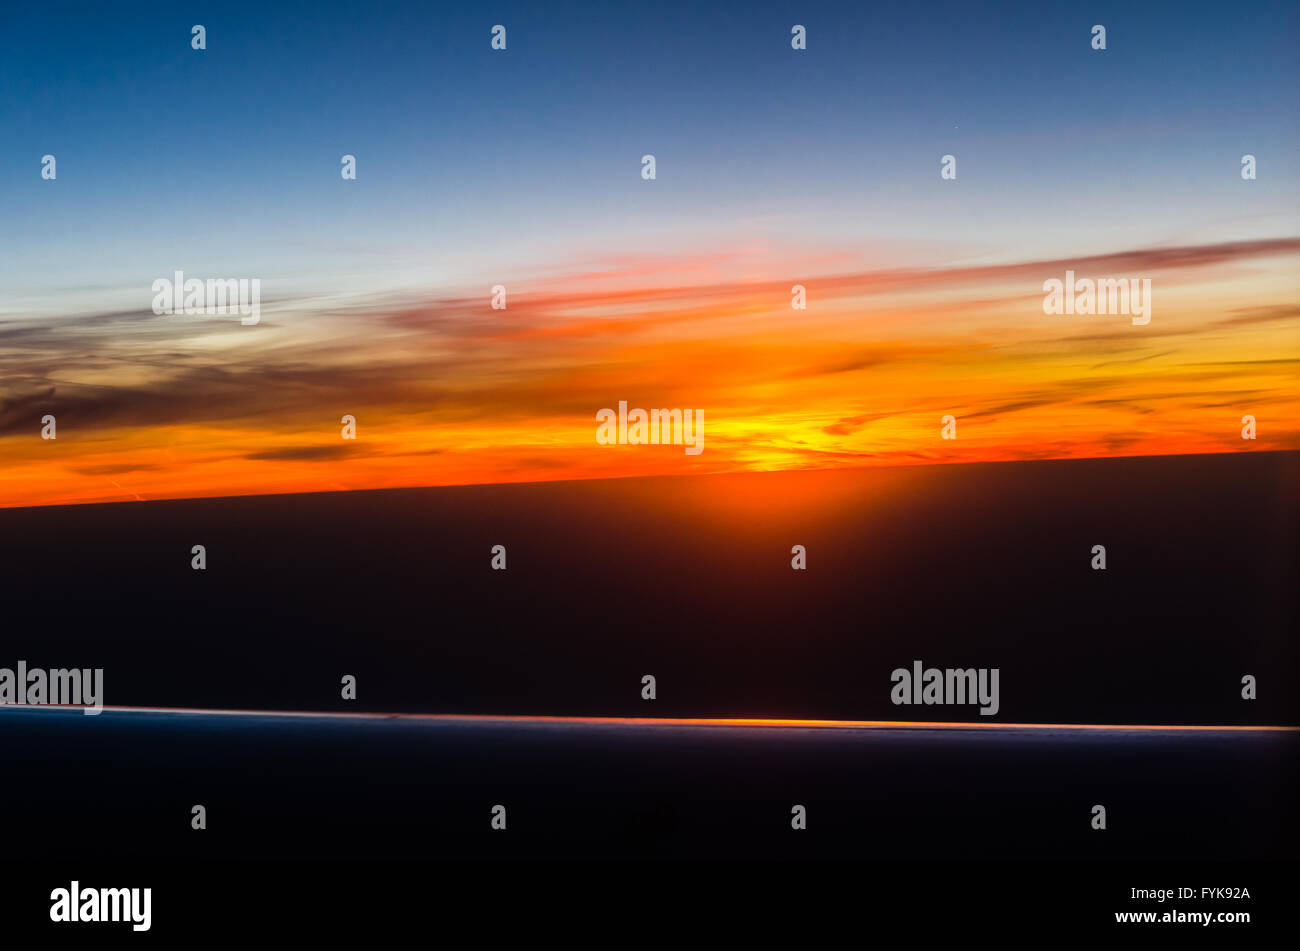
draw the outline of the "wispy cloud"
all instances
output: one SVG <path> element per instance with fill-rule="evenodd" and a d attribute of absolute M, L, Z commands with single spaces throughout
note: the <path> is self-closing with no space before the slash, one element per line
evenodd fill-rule
<path fill-rule="evenodd" d="M 786 261 L 787 277 L 721 281 L 717 273 L 744 260 L 741 252 L 686 258 L 617 260 L 511 286 L 507 310 L 492 311 L 486 293 L 369 302 L 281 298 L 256 328 L 223 318 L 160 317 L 147 310 L 0 319 L 0 504 L 109 498 L 102 476 L 131 473 L 134 490 L 155 497 L 311 489 L 321 485 L 374 486 L 830 465 L 1221 450 L 1237 410 L 1268 416 L 1259 447 L 1296 447 L 1300 308 L 1295 303 L 1298 238 L 1124 251 L 1075 260 L 1041 260 L 981 267 L 903 268 L 822 273 L 852 256 L 824 249 Z M 653 450 L 603 451 L 593 444 L 594 412 L 621 399 L 640 405 L 704 408 L 708 418 L 708 451 L 697 458 Z M 1041 312 L 1041 282 L 1070 268 L 1083 275 L 1157 276 L 1156 316 L 1146 328 L 1103 318 L 1053 318 Z M 959 416 L 959 440 L 939 441 L 939 415 Z M 341 442 L 338 422 L 345 413 L 358 417 L 359 440 Z M 793 283 L 807 285 L 808 310 L 790 309 Z M 40 419 L 57 416 L 59 440 L 40 440 Z"/>

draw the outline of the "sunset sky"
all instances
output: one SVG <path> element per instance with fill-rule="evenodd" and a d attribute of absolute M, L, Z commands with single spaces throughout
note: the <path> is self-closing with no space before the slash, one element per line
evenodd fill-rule
<path fill-rule="evenodd" d="M 7 11 L 0 75 L 0 506 L 684 473 L 1300 448 L 1300 16 L 1294 3 L 1041 6 L 794 4 L 607 5 L 504 4 L 483 12 L 426 5 L 303 4 L 294 15 L 236 3 L 211 12 L 171 4 Z M 261 279 L 261 324 L 226 316 L 154 315 L 151 283 L 182 269 L 188 277 Z M 1153 318 L 1044 315 L 1042 283 L 1070 269 L 1081 278 L 1150 278 Z M 704 447 L 596 445 L 596 411 L 619 404 L 704 410 Z M 791 24 L 807 26 L 808 50 L 790 50 Z M 508 27 L 507 51 L 488 48 L 494 23 Z M 207 26 L 207 50 L 190 49 L 191 24 Z M 956 155 L 958 179 L 940 180 L 941 155 Z M 340 179 L 340 156 L 356 155 L 357 181 Z M 1108 49 L 1089 48 L 1092 24 L 1107 26 Z M 1244 153 L 1257 156 L 1258 180 L 1241 180 Z M 807 310 L 791 310 L 791 285 L 807 287 Z M 357 417 L 357 440 L 340 439 L 342 415 Z M 957 417 L 957 440 L 939 438 L 944 414 Z M 507 310 L 490 308 L 492 285 L 507 287 Z M 43 415 L 57 416 L 58 439 L 40 438 Z M 656 155 L 657 180 L 641 180 L 644 153 Z M 1241 439 L 1242 415 L 1258 419 L 1258 439 Z M 41 179 L 42 155 L 57 157 L 57 179 Z"/>

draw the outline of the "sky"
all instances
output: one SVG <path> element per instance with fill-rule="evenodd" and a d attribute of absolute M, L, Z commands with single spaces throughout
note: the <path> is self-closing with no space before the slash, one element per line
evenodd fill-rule
<path fill-rule="evenodd" d="M 6 9 L 0 67 L 0 506 L 676 473 L 1300 448 L 1300 122 L 1300 15 L 1295 4 L 897 4 L 709 2 L 685 4 L 183 4 Z M 704 410 L 705 451 L 595 443 L 596 411 L 619 404 Z M 260 279 L 262 319 L 154 314 L 152 282 L 179 270 L 191 277 Z M 1152 280 L 1152 319 L 1043 314 L 1043 281 L 1078 276 Z M 791 50 L 791 25 L 807 27 L 807 50 Z M 956 156 L 957 179 L 940 178 L 941 155 Z M 1241 439 L 1242 415 L 1257 417 L 1258 439 Z M 340 178 L 342 155 L 356 156 L 357 180 Z M 807 310 L 791 309 L 792 285 L 806 286 Z M 957 439 L 940 439 L 940 418 L 956 417 Z M 1256 156 L 1257 179 L 1241 179 L 1242 155 Z M 357 439 L 341 439 L 342 415 L 356 416 Z M 190 48 L 194 23 L 206 26 L 207 49 Z M 506 26 L 506 50 L 490 49 L 493 25 Z M 1107 49 L 1091 48 L 1092 25 L 1106 26 Z M 45 414 L 57 417 L 57 439 L 40 438 Z M 495 284 L 507 288 L 506 310 L 489 306 Z M 656 156 L 656 179 L 641 178 L 643 154 Z M 56 156 L 57 178 L 41 177 L 44 155 Z"/>

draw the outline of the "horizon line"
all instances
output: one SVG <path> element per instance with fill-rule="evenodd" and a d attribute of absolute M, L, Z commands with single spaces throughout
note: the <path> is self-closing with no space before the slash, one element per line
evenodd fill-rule
<path fill-rule="evenodd" d="M 548 723 L 572 725 L 685 726 L 706 726 L 825 729 L 1011 729 L 1027 730 L 1227 732 L 1300 732 L 1300 726 L 1274 725 L 1132 724 L 1042 723 L 1016 722 L 883 720 L 854 720 L 776 717 L 653 717 L 498 714 L 309 711 L 103 705 L 99 710 L 122 713 L 159 713 L 204 716 L 251 716 L 293 718 L 430 720 L 442 722 Z M 37 710 L 84 711 L 95 708 L 82 705 L 56 704 L 20 704 L 0 702 L 0 710 L 7 708 Z"/>
<path fill-rule="evenodd" d="M 227 495 L 199 495 L 149 499 L 145 498 L 64 502 L 29 505 L 7 505 L 0 500 L 0 511 L 63 508 L 104 505 L 127 505 L 176 502 L 309 496 L 342 495 L 371 492 L 389 492 L 480 487 L 535 486 L 572 483 L 659 479 L 692 478 L 789 473 L 856 472 L 906 468 L 929 468 L 953 466 L 973 466 L 1157 459 L 1274 454 L 1300 454 L 1300 449 L 1271 448 L 1243 450 L 1222 450 L 1211 452 L 1178 452 L 1125 455 L 1069 456 L 1023 459 L 989 459 L 965 461 L 930 460 L 918 462 L 903 461 L 853 466 L 798 467 L 765 469 L 733 469 L 710 472 L 666 473 L 511 481 L 441 483 L 330 490 L 238 493 Z"/>

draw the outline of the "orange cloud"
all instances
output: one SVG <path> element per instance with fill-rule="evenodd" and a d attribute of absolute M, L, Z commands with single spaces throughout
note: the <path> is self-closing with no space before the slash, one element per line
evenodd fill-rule
<path fill-rule="evenodd" d="M 277 302 L 265 309 L 262 325 L 247 328 L 227 320 L 119 312 L 0 322 L 0 505 L 16 505 L 696 472 L 1300 448 L 1296 266 L 1300 238 L 1136 251 L 1087 258 L 946 269 L 893 269 L 817 275 L 818 266 L 838 265 L 846 255 L 821 252 L 790 261 L 788 278 L 727 282 L 716 278 L 731 254 L 647 264 L 642 258 L 510 288 L 508 309 L 492 311 L 486 293 L 368 307 Z M 1069 268 L 1082 275 L 1153 278 L 1154 315 L 1150 325 L 1134 328 L 1126 318 L 1045 316 L 1040 284 Z M 674 446 L 597 446 L 594 413 L 623 399 L 633 406 L 704 409 L 705 452 L 690 457 Z M 1248 412 L 1259 420 L 1259 438 L 1251 444 L 1240 439 L 1240 417 Z M 791 310 L 791 285 L 807 286 L 808 310 Z M 940 416 L 957 417 L 958 439 L 940 440 Z M 358 419 L 358 440 L 339 438 L 344 413 Z M 41 418 L 57 417 L 58 439 L 41 440 Z"/>

